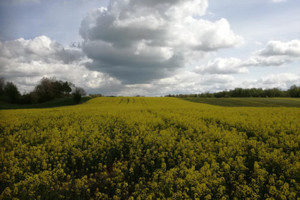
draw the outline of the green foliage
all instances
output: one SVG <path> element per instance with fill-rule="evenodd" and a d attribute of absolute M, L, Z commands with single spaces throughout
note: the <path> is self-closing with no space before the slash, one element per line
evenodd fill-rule
<path fill-rule="evenodd" d="M 70 97 L 70 92 L 74 89 L 72 94 L 74 102 L 77 104 L 81 102 L 82 96 L 86 95 L 84 89 L 75 86 L 73 83 L 65 81 L 65 82 L 58 80 L 54 78 L 42 78 L 40 82 L 34 89 L 32 92 L 21 95 L 18 90 L 15 84 L 11 82 L 5 82 L 4 78 L 0 78 L 0 103 L 1 101 L 0 108 L 5 107 L 9 108 L 20 107 L 20 105 L 39 104 L 51 101 L 58 99 Z M 26 107 L 43 107 L 39 105 L 34 105 L 32 106 L 23 106 Z M 3 102 L 12 104 L 7 106 L 3 106 Z M 11 105 L 13 104 L 20 104 L 18 105 Z"/>
<path fill-rule="evenodd" d="M 74 101 L 72 97 L 67 97 L 63 98 L 59 98 L 42 103 L 30 104 L 11 104 L 3 102 L 0 101 L 0 110 L 7 109 L 16 109 L 35 108 L 49 108 L 58 107 L 75 105 Z M 82 97 L 80 103 L 84 103 L 92 98 L 90 97 Z"/>
<path fill-rule="evenodd" d="M 8 97 L 10 103 L 16 103 L 18 100 L 20 96 L 20 94 L 17 87 L 16 86 L 16 85 L 11 82 L 7 82 L 4 87 L 4 95 Z"/>
<path fill-rule="evenodd" d="M 227 108 L 194 103 L 174 98 L 124 98 L 118 97 L 112 98 L 102 97 L 93 99 L 82 105 L 49 109 L 11 110 L 0 110 L 0 199 L 158 199 L 298 199 L 300 188 L 300 137 L 299 108 Z"/>
<path fill-rule="evenodd" d="M 84 89 L 79 87 L 76 87 L 73 93 L 72 92 L 74 102 L 77 104 L 81 101 L 82 96 L 86 95 L 86 93 Z"/>
<path fill-rule="evenodd" d="M 0 78 L 0 96 L 4 95 L 5 79 L 1 77 Z"/>
<path fill-rule="evenodd" d="M 72 91 L 71 86 L 73 86 L 73 84 L 69 82 L 58 81 L 54 78 L 50 79 L 51 78 L 42 78 L 40 82 L 35 88 L 34 93 L 36 93 L 38 98 L 39 103 L 40 102 L 43 102 L 51 100 L 55 98 L 60 98 L 66 96 Z"/>
<path fill-rule="evenodd" d="M 298 87 L 295 85 L 293 85 L 293 87 L 292 85 L 288 91 L 291 97 L 300 97 L 300 87 Z"/>

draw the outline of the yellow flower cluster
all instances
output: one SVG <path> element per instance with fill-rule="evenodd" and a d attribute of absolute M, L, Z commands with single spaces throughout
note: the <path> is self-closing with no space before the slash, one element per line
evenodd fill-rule
<path fill-rule="evenodd" d="M 0 199 L 125 199 L 226 199 L 298 199 L 300 188 L 300 108 L 269 108 L 221 107 L 195 103 L 173 98 L 152 98 L 102 97 L 93 99 L 82 105 L 47 109 L 7 110 L 0 111 Z"/>

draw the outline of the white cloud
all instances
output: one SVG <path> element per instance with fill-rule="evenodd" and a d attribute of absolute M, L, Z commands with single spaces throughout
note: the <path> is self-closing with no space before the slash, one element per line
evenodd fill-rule
<path fill-rule="evenodd" d="M 201 16 L 205 15 L 208 5 L 208 0 L 164 0 L 160 1 L 138 0 L 111 0 L 108 8 L 100 8 L 91 13 L 82 21 L 80 33 L 84 40 L 83 45 L 83 50 L 89 58 L 93 60 L 93 64 L 87 65 L 91 69 L 107 73 L 125 83 L 149 83 L 151 80 L 163 78 L 172 75 L 177 70 L 185 66 L 193 60 L 188 56 L 198 51 L 200 55 L 206 52 L 216 51 L 225 48 L 230 48 L 242 43 L 243 39 L 231 30 L 229 22 L 224 18 L 214 22 L 202 19 Z M 198 56 L 197 60 L 202 59 Z"/>
<path fill-rule="evenodd" d="M 0 56 L 7 58 L 14 58 L 21 62 L 30 62 L 33 60 L 39 60 L 50 63 L 53 61 L 59 60 L 65 63 L 70 63 L 75 62 L 81 59 L 83 55 L 80 49 L 70 48 L 65 48 L 58 43 L 45 36 L 40 36 L 30 40 L 26 40 L 22 38 L 12 41 L 8 41 L 2 44 L 0 42 Z"/>
<path fill-rule="evenodd" d="M 300 40 L 292 40 L 287 42 L 275 41 L 269 41 L 265 49 L 259 51 L 258 54 L 262 55 L 263 56 L 282 56 L 299 57 L 300 55 Z"/>
<path fill-rule="evenodd" d="M 286 2 L 288 0 L 272 0 L 273 3 L 279 3 Z"/>
<path fill-rule="evenodd" d="M 248 70 L 243 64 L 241 60 L 236 58 L 215 58 L 217 59 L 208 62 L 207 65 L 203 66 L 196 67 L 196 70 L 194 70 L 198 73 L 211 74 L 229 74 L 242 73 L 246 73 L 249 71 Z"/>
<path fill-rule="evenodd" d="M 286 85 L 290 85 L 293 83 L 298 82 L 299 84 L 299 75 L 288 73 L 283 73 L 281 74 L 272 74 L 266 77 L 261 77 L 263 78 L 258 79 L 257 83 L 264 84 L 262 85 L 267 85 L 273 87 L 286 87 Z"/>
<path fill-rule="evenodd" d="M 247 59 L 243 60 L 236 58 L 217 58 L 208 62 L 206 65 L 199 66 L 195 68 L 195 72 L 202 74 L 229 74 L 244 73 L 248 72 L 248 67 L 260 67 L 279 66 L 300 60 L 300 40 L 293 40 L 286 42 L 276 41 L 272 41 L 268 42 L 268 43 L 264 49 L 253 52 L 251 56 Z"/>
<path fill-rule="evenodd" d="M 281 66 L 288 63 L 292 62 L 296 59 L 291 58 L 287 56 L 271 56 L 267 57 L 263 56 L 252 56 L 247 60 L 241 63 L 241 65 L 249 67 L 260 67 L 277 66 Z"/>
<path fill-rule="evenodd" d="M 254 52 L 252 56 L 246 61 L 245 60 L 244 65 L 249 66 L 279 66 L 295 61 L 300 60 L 300 40 L 292 40 L 287 42 L 275 41 L 269 41 L 265 48 L 261 50 Z"/>
<path fill-rule="evenodd" d="M 300 85 L 300 74 L 284 73 L 281 73 L 277 74 L 271 74 L 267 76 L 263 77 L 260 77 L 255 80 L 246 80 L 239 84 L 244 88 L 265 88 L 263 89 L 270 88 L 276 88 L 287 89 L 292 85 L 297 84 L 295 85 Z"/>
<path fill-rule="evenodd" d="M 18 39 L 18 40 L 0 43 L 0 72 L 7 80 L 15 82 L 21 91 L 31 91 L 41 78 L 45 76 L 50 77 L 56 77 L 57 79 L 70 81 L 85 88 L 89 93 L 102 93 L 106 95 L 136 95 L 157 96 L 169 94 L 190 93 L 202 93 L 208 91 L 214 92 L 239 87 L 249 88 L 250 87 L 258 87 L 267 88 L 278 87 L 286 89 L 293 84 L 300 84 L 300 75 L 291 73 L 275 74 L 255 79 L 248 79 L 240 81 L 229 74 L 246 72 L 245 66 L 246 61 L 234 58 L 222 58 L 216 59 L 201 67 L 196 71 L 191 71 L 184 69 L 179 70 L 176 74 L 168 77 L 157 80 L 153 80 L 148 83 L 123 84 L 118 80 L 104 73 L 88 69 L 84 66 L 90 62 L 78 49 L 74 49 L 66 48 L 47 37 L 42 36 L 30 40 Z M 168 59 L 170 55 L 166 49 L 166 52 L 163 59 Z M 139 51 L 145 51 L 142 43 Z M 68 58 L 77 55 L 76 59 L 70 59 Z M 153 54 L 154 59 L 157 55 Z M 266 58 L 271 58 L 267 55 Z"/>
<path fill-rule="evenodd" d="M 34 3 L 40 3 L 40 0 L 12 0 L 12 3 L 17 4 Z"/>
<path fill-rule="evenodd" d="M 96 88 L 99 89 L 113 88 L 120 85 L 119 81 L 101 72 L 88 70 L 85 66 L 90 60 L 83 55 L 80 49 L 66 48 L 56 42 L 45 36 L 41 36 L 30 40 L 21 39 L 0 43 L 0 70 L 1 76 L 5 77 L 7 80 L 15 82 L 22 92 L 26 91 L 30 92 L 42 77 L 56 77 L 57 79 L 70 81 L 79 86 L 86 88 L 88 91 Z"/>
<path fill-rule="evenodd" d="M 127 85 L 118 93 L 121 95 L 133 95 L 131 96 L 138 95 L 159 96 L 169 94 L 183 94 L 200 93 L 208 91 L 219 91 L 224 90 L 229 87 L 231 87 L 235 79 L 230 75 L 213 75 L 209 74 L 201 75 L 197 73 L 189 71 L 182 71 L 182 72 L 170 77 L 165 78 L 155 81 L 150 82 L 149 84 L 135 84 Z"/>

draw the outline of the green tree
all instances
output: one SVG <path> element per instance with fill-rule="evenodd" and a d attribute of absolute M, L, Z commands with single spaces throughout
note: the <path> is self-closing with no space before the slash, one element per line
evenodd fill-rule
<path fill-rule="evenodd" d="M 82 97 L 82 96 L 86 95 L 86 93 L 84 89 L 79 87 L 76 87 L 73 93 L 72 92 L 73 98 L 73 99 L 77 105 L 79 103 Z"/>
<path fill-rule="evenodd" d="M 5 85 L 4 89 L 4 93 L 9 99 L 10 103 L 17 103 L 18 100 L 20 96 L 20 92 L 19 92 L 17 87 L 14 83 L 10 82 L 7 82 Z"/>
<path fill-rule="evenodd" d="M 300 87 L 295 86 L 297 85 L 292 85 L 288 91 L 289 95 L 292 97 L 300 97 Z"/>
<path fill-rule="evenodd" d="M 55 98 L 62 98 L 60 97 L 68 96 L 71 91 L 72 91 L 71 87 L 75 87 L 73 86 L 75 85 L 70 82 L 65 82 L 57 80 L 54 78 L 42 78 L 39 85 L 36 86 L 34 92 L 36 93 L 39 98 L 39 102 L 43 102 L 54 99 Z"/>
<path fill-rule="evenodd" d="M 52 80 L 48 78 L 42 78 L 39 85 L 36 86 L 34 91 L 36 92 L 39 98 L 39 102 L 45 102 L 45 101 L 53 99 L 55 97 L 54 90 L 52 82 L 53 82 L 53 78 Z"/>
<path fill-rule="evenodd" d="M 1 77 L 0 80 L 0 95 L 3 95 L 4 93 L 5 82 L 4 78 Z"/>

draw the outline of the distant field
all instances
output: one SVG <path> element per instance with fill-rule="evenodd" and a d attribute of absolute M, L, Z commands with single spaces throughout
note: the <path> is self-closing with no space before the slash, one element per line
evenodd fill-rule
<path fill-rule="evenodd" d="M 214 199 L 218 200 L 241 199 L 297 199 L 300 195 L 300 108 L 290 107 L 224 107 L 192 102 L 176 98 L 112 97 L 114 98 L 102 97 L 92 99 L 80 105 L 38 109 L 0 110 L 0 200 L 17 199 L 66 199 L 79 200 L 83 199 L 120 200 L 126 199 L 133 200 Z M 267 104 L 265 99 L 261 99 L 263 104 Z M 293 99 L 284 99 L 288 102 Z"/>
<path fill-rule="evenodd" d="M 208 104 L 221 106 L 232 107 L 300 107 L 300 98 L 207 98 L 187 97 L 189 98 L 184 98 L 184 99 L 189 101 Z"/>
<path fill-rule="evenodd" d="M 11 104 L 0 101 L 0 110 L 3 109 L 20 109 L 37 108 L 50 108 L 57 107 L 74 105 L 75 104 L 72 98 L 71 97 L 69 98 L 61 98 L 52 100 L 48 102 L 36 104 L 27 104 L 21 105 L 15 104 Z M 85 102 L 91 99 L 90 97 L 83 97 L 81 101 L 81 103 Z"/>

